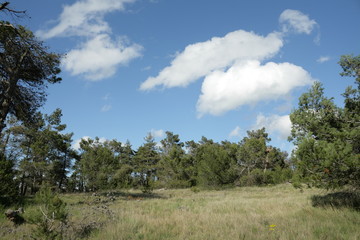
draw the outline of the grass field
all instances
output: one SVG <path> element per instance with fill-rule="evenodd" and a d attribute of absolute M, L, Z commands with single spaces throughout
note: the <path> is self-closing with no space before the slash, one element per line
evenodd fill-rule
<path fill-rule="evenodd" d="M 114 239 L 150 239 L 154 240 L 167 239 L 197 239 L 201 240 L 220 239 L 338 239 L 351 240 L 360 239 L 360 212 L 350 208 L 318 207 L 312 207 L 311 195 L 324 195 L 328 192 L 315 189 L 306 189 L 302 192 L 295 189 L 290 185 L 279 185 L 270 187 L 247 187 L 213 191 L 207 190 L 196 192 L 189 189 L 179 190 L 155 190 L 152 195 L 145 195 L 135 191 L 103 193 L 97 196 L 90 194 L 66 194 L 61 197 L 68 203 L 69 217 L 69 226 L 66 237 L 68 239 L 77 239 L 82 238 L 107 240 Z M 0 239 L 30 239 L 31 226 L 27 223 L 14 228 L 3 216 L 0 220 Z"/>

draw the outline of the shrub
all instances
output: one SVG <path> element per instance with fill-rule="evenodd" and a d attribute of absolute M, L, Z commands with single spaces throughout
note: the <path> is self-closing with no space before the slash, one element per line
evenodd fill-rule
<path fill-rule="evenodd" d="M 249 175 L 246 175 L 240 178 L 238 184 L 241 186 L 258 186 L 272 184 L 278 184 L 283 183 L 290 180 L 292 176 L 292 172 L 291 169 L 276 167 L 275 169 L 263 172 L 265 171 L 262 169 L 255 169 L 251 171 Z"/>
<path fill-rule="evenodd" d="M 0 205 L 7 206 L 11 205 L 15 203 L 19 200 L 18 197 L 18 189 L 16 183 L 14 179 L 15 175 L 14 166 L 14 162 L 6 158 L 4 154 L 0 152 L 0 201 Z"/>
<path fill-rule="evenodd" d="M 67 223 L 67 218 L 66 203 L 63 202 L 56 193 L 53 192 L 50 187 L 46 186 L 41 188 L 39 192 L 35 196 L 35 200 L 36 206 L 30 209 L 26 212 L 25 218 L 28 222 L 37 225 L 33 232 L 33 238 L 38 239 L 63 239 L 63 231 Z"/>
<path fill-rule="evenodd" d="M 194 186 L 190 188 L 192 192 L 196 193 L 200 192 L 200 189 L 198 187 Z"/>

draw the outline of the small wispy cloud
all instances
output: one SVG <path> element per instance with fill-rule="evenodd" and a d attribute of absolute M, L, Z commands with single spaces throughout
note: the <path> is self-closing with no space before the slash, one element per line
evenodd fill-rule
<path fill-rule="evenodd" d="M 101 98 L 105 101 L 109 100 L 110 96 L 110 93 L 108 93 Z"/>
<path fill-rule="evenodd" d="M 316 25 L 317 27 L 317 23 L 316 21 L 311 19 L 306 15 L 299 11 L 290 9 L 285 9 L 282 13 L 279 18 L 279 21 L 281 25 L 282 29 L 282 31 L 286 33 L 287 32 L 291 31 L 297 33 L 301 33 L 310 34 L 313 30 Z"/>
<path fill-rule="evenodd" d="M 239 126 L 236 126 L 229 134 L 229 136 L 230 138 L 235 137 L 240 137 L 241 135 L 241 131 L 240 133 L 241 129 Z"/>
<path fill-rule="evenodd" d="M 147 71 L 151 69 L 151 66 L 147 66 L 145 67 L 144 67 L 140 70 L 143 71 Z"/>
<path fill-rule="evenodd" d="M 323 63 L 329 61 L 331 58 L 328 56 L 322 56 L 316 60 L 318 63 Z"/>
<path fill-rule="evenodd" d="M 107 112 L 111 110 L 112 106 L 109 104 L 104 105 L 101 109 L 101 112 Z"/>

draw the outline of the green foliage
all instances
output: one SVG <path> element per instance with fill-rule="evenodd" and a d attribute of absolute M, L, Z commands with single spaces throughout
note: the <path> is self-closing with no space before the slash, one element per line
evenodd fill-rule
<path fill-rule="evenodd" d="M 60 72 L 60 55 L 54 53 L 50 53 L 40 40 L 39 42 L 32 32 L 22 26 L 14 26 L 8 22 L 0 21 L 0 115 L 0 134 L 5 127 L 5 120 L 8 114 L 13 115 L 24 122 L 31 122 L 38 108 L 43 105 L 46 99 L 46 91 L 47 83 L 56 83 L 62 80 L 57 76 Z"/>
<path fill-rule="evenodd" d="M 287 153 L 275 147 L 267 146 L 267 144 L 270 140 L 264 128 L 247 132 L 248 136 L 241 141 L 236 155 L 238 164 L 238 169 L 239 179 L 236 185 L 245 186 L 275 184 L 286 182 L 291 178 L 292 172 L 287 163 L 286 164 Z"/>
<path fill-rule="evenodd" d="M 13 161 L 6 159 L 6 158 L 3 153 L 0 152 L 0 201 L 0 205 L 9 205 L 13 204 L 17 201 L 18 197 L 17 184 L 15 180 L 15 176 L 14 165 Z"/>
<path fill-rule="evenodd" d="M 311 186 L 323 187 L 333 189 L 347 186 L 357 189 L 360 185 L 360 69 L 360 56 L 356 57 L 350 56 L 343 56 L 339 63 L 345 71 L 340 75 L 345 76 L 356 77 L 355 83 L 358 88 L 348 87 L 343 95 L 345 99 L 345 104 L 344 108 L 337 107 L 332 100 L 324 96 L 324 90 L 320 82 L 316 82 L 308 93 L 304 93 L 299 100 L 299 107 L 291 113 L 290 118 L 293 124 L 291 139 L 297 147 L 293 154 L 293 157 L 296 168 L 295 182 L 298 186 L 301 181 L 305 182 Z"/>
<path fill-rule="evenodd" d="M 66 208 L 66 203 L 61 200 L 58 195 L 53 192 L 49 186 L 43 186 L 40 190 L 35 196 L 35 200 L 36 206 L 26 211 L 25 217 L 28 222 L 37 226 L 34 229 L 32 237 L 35 239 L 63 239 L 64 230 L 67 223 L 67 219 L 68 215 Z"/>
<path fill-rule="evenodd" d="M 258 168 L 261 169 L 265 169 L 266 163 L 266 143 L 270 141 L 268 135 L 265 131 L 265 128 L 254 131 L 247 131 L 248 136 L 243 139 L 240 143 L 239 149 L 237 153 L 237 159 L 239 166 L 240 172 L 240 176 L 246 173 L 249 175 L 251 171 Z"/>
<path fill-rule="evenodd" d="M 81 151 L 79 160 L 75 163 L 75 170 L 71 177 L 74 190 L 85 191 L 95 191 L 103 189 L 109 189 L 130 186 L 132 182 L 131 175 L 133 171 L 132 160 L 133 155 L 130 144 L 124 146 L 115 140 L 102 142 L 99 138 L 93 139 L 82 139 L 80 146 L 80 151 Z"/>
<path fill-rule="evenodd" d="M 256 168 L 258 169 L 253 169 L 249 174 L 242 176 L 239 180 L 239 185 L 242 186 L 259 186 L 268 184 L 272 181 L 268 178 L 270 178 L 270 172 L 264 172 L 263 170 Z"/>
<path fill-rule="evenodd" d="M 218 144 L 203 138 L 203 144 L 199 146 L 198 153 L 198 177 L 197 181 L 199 185 L 212 187 L 224 185 L 233 184 L 236 178 L 236 159 L 230 156 L 225 146 Z"/>
<path fill-rule="evenodd" d="M 117 164 L 117 160 L 114 155 L 110 148 L 106 144 L 99 142 L 101 141 L 96 137 L 95 141 L 91 140 L 83 140 L 80 144 L 82 151 L 80 162 L 81 162 L 81 172 L 83 176 L 86 188 L 90 191 L 95 191 L 99 189 L 106 189 L 110 187 L 111 177 L 114 173 L 115 168 L 113 167 Z"/>
<path fill-rule="evenodd" d="M 180 141 L 179 136 L 175 135 L 171 132 L 166 132 L 166 138 L 161 141 L 161 145 L 160 149 L 161 153 L 161 158 L 158 164 L 158 168 L 157 173 L 159 184 L 165 186 L 172 188 L 178 188 L 189 187 L 191 184 L 191 171 L 193 167 L 191 159 L 187 157 L 183 148 L 184 147 L 184 143 Z"/>
<path fill-rule="evenodd" d="M 341 122 L 340 120 L 342 112 L 333 102 L 333 99 L 326 98 L 324 95 L 324 89 L 319 81 L 314 83 L 314 84 L 308 93 L 304 93 L 299 99 L 299 108 L 292 112 L 290 116 L 293 125 L 290 140 L 293 140 L 296 145 L 303 140 L 301 139 L 312 137 L 318 140 L 318 139 L 332 141 L 337 138 L 336 134 L 341 127 Z"/>
<path fill-rule="evenodd" d="M 157 165 L 160 159 L 160 156 L 156 149 L 156 144 L 152 135 L 148 134 L 145 138 L 145 143 L 139 147 L 134 157 L 134 170 L 135 182 L 136 186 L 141 188 L 144 193 L 148 193 L 152 192 L 156 178 L 157 169 Z"/>
<path fill-rule="evenodd" d="M 132 179 L 131 175 L 133 172 L 133 167 L 130 165 L 124 164 L 126 165 L 122 165 L 119 169 L 117 169 L 113 177 L 113 181 L 110 183 L 116 188 L 127 188 L 131 187 L 132 183 Z"/>
<path fill-rule="evenodd" d="M 271 174 L 272 184 L 279 184 L 287 182 L 291 180 L 293 176 L 293 172 L 289 167 L 285 167 L 283 168 L 280 166 L 276 166 L 274 170 L 270 172 Z"/>
<path fill-rule="evenodd" d="M 272 184 L 278 184 L 283 183 L 291 179 L 292 177 L 292 173 L 291 169 L 287 168 L 282 168 L 278 165 L 276 168 L 270 171 L 265 171 L 261 169 L 258 168 L 251 171 L 250 174 L 242 176 L 239 180 L 238 185 L 241 186 L 262 186 Z"/>
<path fill-rule="evenodd" d="M 190 188 L 191 191 L 195 193 L 199 193 L 201 191 L 200 188 L 194 186 Z"/>
<path fill-rule="evenodd" d="M 5 132 L 6 140 L 5 154 L 11 158 L 16 159 L 18 167 L 17 176 L 20 186 L 20 191 L 21 195 L 25 195 L 30 188 L 30 194 L 34 194 L 44 182 L 48 183 L 60 189 L 64 190 L 66 187 L 67 174 L 69 170 L 71 162 L 76 156 L 75 152 L 71 149 L 72 133 L 62 133 L 61 131 L 65 130 L 66 125 L 61 123 L 61 118 L 62 114 L 59 108 L 49 115 L 45 115 L 37 113 L 31 124 L 24 124 L 15 119 L 12 120 Z"/>

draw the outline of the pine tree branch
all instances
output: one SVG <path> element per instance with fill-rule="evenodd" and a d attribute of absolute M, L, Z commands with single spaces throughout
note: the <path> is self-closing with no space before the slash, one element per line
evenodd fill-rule
<path fill-rule="evenodd" d="M 1 4 L 0 7 L 0 11 L 4 11 L 5 10 L 11 13 L 16 14 L 24 14 L 27 12 L 25 11 L 20 11 L 14 10 L 10 8 L 8 8 L 8 5 L 11 3 L 9 2 L 5 2 Z"/>

